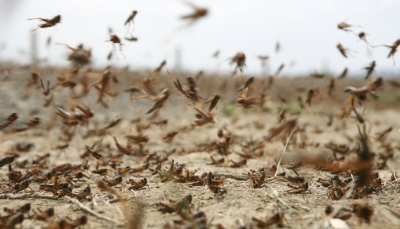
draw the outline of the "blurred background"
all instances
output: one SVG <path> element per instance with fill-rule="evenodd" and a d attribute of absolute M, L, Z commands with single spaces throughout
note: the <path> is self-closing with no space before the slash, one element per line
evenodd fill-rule
<path fill-rule="evenodd" d="M 377 65 L 375 75 L 392 76 L 398 74 L 400 67 L 400 54 L 396 54 L 397 65 L 393 65 L 393 60 L 387 58 L 390 49 L 384 47 L 370 48 L 354 34 L 363 31 L 367 34 L 366 39 L 373 45 L 392 45 L 394 41 L 400 38 L 399 15 L 400 1 L 395 0 L 379 1 L 369 0 L 347 1 L 343 0 L 333 1 L 306 0 L 300 1 L 282 0 L 278 1 L 200 0 L 190 2 L 208 9 L 208 15 L 190 26 L 182 28 L 187 22 L 180 19 L 180 16 L 191 13 L 193 9 L 184 1 L 178 0 L 118 1 L 88 0 L 84 1 L 72 0 L 51 1 L 47 0 L 27 1 L 15 0 L 0 0 L 0 60 L 27 64 L 31 61 L 32 39 L 36 39 L 36 54 L 42 63 L 60 66 L 68 65 L 66 48 L 55 43 L 65 43 L 74 47 L 81 43 L 92 50 L 92 66 L 102 68 L 107 65 L 126 66 L 133 70 L 154 69 L 165 59 L 168 69 L 197 72 L 201 70 L 208 72 L 230 73 L 235 66 L 229 65 L 229 59 L 240 51 L 246 53 L 246 62 L 245 75 L 259 75 L 275 72 L 280 64 L 286 64 L 282 75 L 291 76 L 309 75 L 314 72 L 340 74 L 346 66 L 351 76 L 364 76 L 366 71 L 362 69 L 375 59 Z M 107 56 L 112 48 L 112 44 L 104 41 L 109 39 L 109 28 L 122 39 L 124 57 L 118 56 L 107 61 Z M 40 22 L 26 19 L 34 17 L 52 18 L 58 14 L 62 15 L 61 24 L 32 32 Z M 139 38 L 137 42 L 124 41 L 123 37 L 128 36 L 124 22 L 133 10 L 139 11 L 134 20 L 133 35 Z M 359 26 L 351 28 L 355 33 L 338 30 L 337 25 L 342 21 Z M 344 58 L 335 47 L 339 43 L 353 51 L 348 58 Z M 263 71 L 257 55 L 265 55 L 269 57 L 268 68 Z M 218 59 L 212 56 L 219 49 Z M 46 42 L 51 36 L 51 43 L 47 47 Z M 277 52 L 277 43 L 280 48 Z"/>

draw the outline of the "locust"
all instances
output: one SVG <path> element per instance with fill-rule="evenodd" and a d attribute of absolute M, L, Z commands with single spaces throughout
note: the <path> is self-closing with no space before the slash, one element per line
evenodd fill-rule
<path fill-rule="evenodd" d="M 163 60 L 158 67 L 153 70 L 152 73 L 160 73 L 163 68 L 167 63 L 166 60 Z"/>
<path fill-rule="evenodd" d="M 249 79 L 245 81 L 244 85 L 237 91 L 240 92 L 244 90 L 246 88 L 252 83 L 254 82 L 254 77 L 250 77 Z"/>
<path fill-rule="evenodd" d="M 69 53 L 68 60 L 72 61 L 77 67 L 82 66 L 90 63 L 91 54 L 91 50 L 85 49 L 83 45 L 84 44 L 80 44 L 75 48 L 70 46 L 66 44 L 58 43 L 55 44 L 67 46 L 66 47 L 73 52 Z"/>
<path fill-rule="evenodd" d="M 114 127 L 120 123 L 122 119 L 117 117 L 115 118 L 109 123 L 99 130 L 98 129 L 97 135 L 100 136 L 106 133 L 106 131 Z M 111 137 L 113 137 L 112 135 Z"/>
<path fill-rule="evenodd" d="M 19 213 L 24 213 L 22 214 L 29 212 L 31 208 L 31 204 L 29 203 L 27 203 L 23 205 L 17 209 L 11 209 L 7 207 L 5 207 L 4 206 L 3 211 L 10 215 L 13 215 Z"/>
<path fill-rule="evenodd" d="M 87 127 L 89 119 L 93 117 L 94 115 L 93 111 L 88 107 L 86 106 L 82 106 L 78 105 L 73 107 L 72 112 L 67 111 L 62 108 L 58 108 L 56 114 L 61 117 L 64 121 L 64 124 L 69 125 L 76 124 L 80 124 Z"/>
<path fill-rule="evenodd" d="M 98 152 L 94 150 L 90 147 L 89 146 L 85 146 L 86 150 L 85 153 L 86 155 L 86 153 L 90 155 L 96 159 L 99 160 L 101 157 L 102 159 L 102 154 L 101 154 Z"/>
<path fill-rule="evenodd" d="M 208 113 L 205 113 L 201 111 L 201 110 L 195 107 L 191 107 L 198 113 L 195 115 L 196 119 L 193 125 L 194 126 L 202 126 L 209 123 L 214 123 L 214 117 L 210 110 Z"/>
<path fill-rule="evenodd" d="M 186 4 L 193 8 L 194 12 L 181 16 L 180 18 L 184 20 L 190 20 L 194 22 L 201 18 L 206 16 L 208 13 L 208 12 L 207 8 L 199 7 L 192 3 L 188 2 L 186 2 Z"/>
<path fill-rule="evenodd" d="M 109 134 L 114 140 L 116 146 L 119 152 L 123 154 L 128 155 L 132 154 L 133 150 L 129 145 L 126 148 L 119 144 L 119 143 L 116 137 L 111 135 L 112 134 Z"/>
<path fill-rule="evenodd" d="M 152 121 L 151 124 L 154 125 L 162 127 L 164 127 L 168 124 L 168 120 L 166 119 L 162 119 L 164 120 L 156 121 Z"/>
<path fill-rule="evenodd" d="M 150 187 L 149 186 L 147 183 L 147 179 L 145 178 L 142 179 L 136 182 L 135 180 L 131 179 L 128 180 L 128 183 L 132 185 L 132 186 L 127 189 L 132 190 L 138 190 L 144 188 L 146 186 Z"/>
<path fill-rule="evenodd" d="M 338 186 L 336 179 L 331 182 L 332 184 L 328 190 L 327 191 L 327 195 L 330 199 L 334 200 L 338 200 L 342 198 L 345 194 L 345 190 L 342 187 Z"/>
<path fill-rule="evenodd" d="M 215 96 L 209 100 L 204 103 L 206 103 L 210 102 L 210 106 L 209 107 L 208 112 L 211 112 L 216 106 L 217 105 L 220 98 L 220 95 L 216 94 L 217 95 L 213 95 Z"/>
<path fill-rule="evenodd" d="M 311 73 L 310 76 L 314 78 L 319 78 L 320 79 L 325 77 L 325 74 L 321 73 L 315 72 L 313 73 Z"/>
<path fill-rule="evenodd" d="M 283 64 L 281 64 L 278 68 L 276 72 L 272 75 L 271 74 L 268 78 L 268 88 L 271 88 L 274 83 L 275 79 L 280 73 L 283 69 L 285 65 Z"/>
<path fill-rule="evenodd" d="M 79 200 L 79 201 L 87 199 L 86 198 L 86 197 L 91 195 L 91 189 L 89 185 L 87 185 L 81 192 L 77 193 L 70 193 L 70 195 L 68 195 L 72 198 L 75 198 Z"/>
<path fill-rule="evenodd" d="M 275 77 L 279 75 L 284 68 L 285 65 L 283 64 L 281 64 L 278 68 L 276 72 L 275 72 L 273 76 Z"/>
<path fill-rule="evenodd" d="M 53 193 L 53 195 L 59 197 L 71 194 L 72 190 L 72 189 L 69 184 L 70 183 L 65 182 L 63 183 L 59 182 L 57 176 L 55 175 L 53 175 L 50 180 L 46 183 L 44 183 L 40 184 L 40 186 L 39 190 L 42 190 Z"/>
<path fill-rule="evenodd" d="M 42 120 L 38 117 L 33 117 L 26 122 L 24 126 L 16 127 L 15 127 L 9 131 L 12 133 L 17 132 L 23 132 L 33 128 L 39 125 L 41 121 Z"/>
<path fill-rule="evenodd" d="M 346 78 L 348 72 L 348 68 L 345 68 L 343 71 L 338 77 L 339 80 Z"/>
<path fill-rule="evenodd" d="M 287 121 L 283 123 L 278 125 L 279 126 L 274 127 L 269 130 L 269 134 L 265 139 L 268 141 L 277 136 L 283 136 L 288 134 L 292 131 L 293 131 L 296 126 L 297 122 L 297 118 L 292 118 Z"/>
<path fill-rule="evenodd" d="M 332 215 L 332 217 L 338 219 L 345 220 L 349 219 L 352 215 L 349 213 L 347 213 L 343 212 L 344 208 L 343 208 L 338 211 L 337 210 L 335 215 Z M 325 214 L 328 215 L 330 215 L 333 211 L 334 213 L 334 208 L 332 206 L 328 205 L 329 206 L 326 206 L 325 210 Z"/>
<path fill-rule="evenodd" d="M 56 223 L 54 224 L 50 224 L 49 227 L 46 228 L 51 229 L 72 229 L 77 228 L 86 224 L 87 222 L 87 216 L 85 215 L 83 215 L 76 219 L 71 219 L 70 217 L 66 217 L 60 220 Z"/>
<path fill-rule="evenodd" d="M 190 211 L 190 207 L 192 200 L 192 196 L 190 195 L 186 195 L 182 200 L 178 201 L 171 201 L 173 200 L 168 201 L 172 204 L 168 204 L 160 203 L 157 205 L 159 206 L 158 211 L 162 212 L 163 213 L 171 213 L 176 212 L 179 214 L 180 214 L 184 211 Z"/>
<path fill-rule="evenodd" d="M 390 49 L 390 51 L 387 57 L 388 58 L 392 57 L 393 61 L 393 65 L 395 65 L 394 55 L 397 51 L 397 49 L 400 44 L 400 39 L 396 40 L 392 45 L 380 45 L 374 46 L 372 47 L 377 47 L 382 46 L 386 47 Z"/>
<path fill-rule="evenodd" d="M 309 89 L 306 101 L 306 105 L 307 103 L 310 107 L 311 105 L 311 100 L 314 95 L 315 91 L 314 89 Z"/>
<path fill-rule="evenodd" d="M 162 140 L 166 143 L 171 143 L 174 138 L 179 132 L 180 131 L 170 131 L 172 132 L 168 132 L 164 137 L 163 135 Z"/>
<path fill-rule="evenodd" d="M 48 221 L 50 217 L 54 216 L 54 208 L 49 208 L 45 211 L 43 211 L 39 209 L 33 209 L 34 215 L 35 215 L 34 218 L 36 220 L 44 221 Z"/>
<path fill-rule="evenodd" d="M 379 141 L 383 141 L 391 131 L 392 131 L 393 127 L 389 127 L 383 131 L 379 133 L 377 133 L 377 135 L 376 139 Z"/>
<path fill-rule="evenodd" d="M 149 163 L 143 163 L 142 165 L 136 168 L 131 168 L 130 173 L 139 173 L 149 168 Z"/>
<path fill-rule="evenodd" d="M 39 24 L 37 28 L 31 31 L 35 31 L 40 28 L 45 28 L 54 26 L 59 23 L 61 22 L 61 15 L 57 15 L 54 17 L 49 19 L 43 18 L 30 18 L 27 20 L 40 20 L 46 23 L 40 24 Z"/>
<path fill-rule="evenodd" d="M 146 135 L 142 135 L 141 134 L 137 135 L 126 135 L 125 137 L 131 142 L 135 144 L 146 143 L 150 140 L 149 139 Z"/>
<path fill-rule="evenodd" d="M 226 158 L 222 157 L 221 158 L 217 160 L 212 157 L 214 156 L 210 156 L 211 162 L 206 164 L 211 165 L 219 165 L 224 163 L 225 159 Z"/>
<path fill-rule="evenodd" d="M 187 77 L 187 82 L 189 87 L 188 91 L 187 91 L 189 95 L 193 102 L 197 102 L 199 101 L 199 97 L 197 93 L 196 87 L 196 83 L 193 77 Z"/>
<path fill-rule="evenodd" d="M 219 57 L 220 51 L 221 50 L 217 50 L 213 53 L 212 57 L 217 58 Z"/>
<path fill-rule="evenodd" d="M 352 212 L 358 217 L 360 222 L 364 222 L 370 225 L 372 214 L 373 216 L 374 210 L 370 205 L 366 204 L 353 204 L 352 207 Z"/>
<path fill-rule="evenodd" d="M 366 75 L 365 79 L 368 79 L 370 77 L 374 70 L 376 66 L 376 62 L 374 61 L 372 61 L 369 65 L 363 68 L 364 69 L 367 71 L 367 75 Z"/>
<path fill-rule="evenodd" d="M 277 41 L 275 45 L 275 52 L 278 53 L 280 52 L 282 48 L 281 49 L 281 45 L 279 41 Z"/>
<path fill-rule="evenodd" d="M 134 42 L 139 40 L 137 39 L 139 38 L 132 36 L 128 37 L 124 37 L 125 40 Z M 107 59 L 111 59 L 111 55 L 110 58 Z"/>
<path fill-rule="evenodd" d="M 230 144 L 231 138 L 228 136 L 224 136 L 222 132 L 221 134 L 220 131 L 218 134 L 219 140 L 215 142 L 215 148 L 220 155 L 225 156 L 229 154 L 230 153 L 229 149 L 231 149 Z"/>
<path fill-rule="evenodd" d="M 397 49 L 397 48 L 400 44 L 400 39 L 399 39 L 395 41 L 392 46 L 385 45 L 387 46 L 384 47 L 387 47 L 391 49 L 391 50 L 388 55 L 387 58 L 393 57 L 394 59 L 394 54 L 396 53 Z"/>
<path fill-rule="evenodd" d="M 16 171 L 12 170 L 11 166 L 9 163 L 9 168 L 8 177 L 11 182 L 15 183 L 19 183 L 25 180 L 27 180 L 31 178 L 31 177 L 40 173 L 44 174 L 40 171 L 36 171 L 32 170 L 32 172 L 29 171 L 24 174 L 26 175 L 22 175 L 21 171 Z"/>
<path fill-rule="evenodd" d="M 350 102 L 353 104 L 354 98 L 356 97 L 362 101 L 366 99 L 366 95 L 369 94 L 374 94 L 377 89 L 382 86 L 383 82 L 383 80 L 381 76 L 370 83 L 360 88 L 356 88 L 351 86 L 344 88 L 344 92 L 349 93 L 350 95 L 348 99 L 346 100 L 346 104 Z"/>
<path fill-rule="evenodd" d="M 134 10 L 133 10 L 126 20 L 124 24 L 125 26 L 128 25 L 135 23 L 133 22 L 136 15 L 137 15 L 138 11 Z"/>
<path fill-rule="evenodd" d="M 28 188 L 30 188 L 31 190 L 30 183 L 29 179 L 27 179 L 22 181 L 18 183 L 17 183 L 10 187 L 10 189 L 6 190 L 5 193 L 9 192 L 14 193 L 14 194 L 24 190 Z"/>
<path fill-rule="evenodd" d="M 42 79 L 40 78 L 41 85 L 43 92 L 44 96 L 46 96 L 50 94 L 50 90 L 51 90 L 50 86 L 50 82 L 51 81 L 47 80 L 47 84 L 46 87 L 45 87 Z"/>
<path fill-rule="evenodd" d="M 112 157 L 109 161 L 108 163 L 110 166 L 111 167 L 115 170 L 117 170 L 117 167 L 121 165 L 124 161 L 123 162 L 122 158 L 117 156 L 118 157 Z"/>
<path fill-rule="evenodd" d="M 98 169 L 90 171 L 95 174 L 98 174 L 102 176 L 107 176 L 108 172 L 108 169 Z"/>
<path fill-rule="evenodd" d="M 122 183 L 122 177 L 120 176 L 115 177 L 113 180 L 108 180 L 107 178 L 103 178 L 103 181 L 108 184 L 111 188 L 112 187 L 121 183 Z"/>
<path fill-rule="evenodd" d="M 254 105 L 258 105 L 261 107 L 264 103 L 267 100 L 271 98 L 271 97 L 264 95 L 266 94 L 262 94 L 259 96 L 248 96 L 249 87 L 244 87 L 242 91 L 242 95 L 238 95 L 238 99 L 237 97 L 236 102 L 237 103 L 241 106 L 246 109 L 251 107 Z"/>
<path fill-rule="evenodd" d="M 10 156 L 5 157 L 1 159 L 0 160 L 0 168 L 4 166 L 13 162 L 16 157 L 17 159 L 18 155 L 12 155 Z"/>
<path fill-rule="evenodd" d="M 352 30 L 348 29 L 348 28 L 353 27 L 361 27 L 359 26 L 349 24 L 344 21 L 345 22 L 342 22 L 337 25 L 338 29 L 348 32 Z"/>
<path fill-rule="evenodd" d="M 339 43 L 338 42 L 337 46 L 336 46 L 340 53 L 346 58 L 347 58 L 348 52 L 348 51 L 352 51 L 349 49 L 345 48 Z"/>
<path fill-rule="evenodd" d="M 263 67 L 264 69 L 267 65 L 267 62 L 269 58 L 269 56 L 265 55 L 258 55 L 257 57 L 261 62 L 262 69 Z"/>
<path fill-rule="evenodd" d="M 130 93 L 131 96 L 136 93 L 139 93 L 140 92 L 144 94 L 145 92 L 141 89 L 137 87 L 133 86 L 129 87 L 131 88 L 124 89 L 124 92 L 126 92 Z"/>
<path fill-rule="evenodd" d="M 238 68 L 242 73 L 242 71 L 244 66 L 246 66 L 245 62 L 246 58 L 245 54 L 242 52 L 238 52 L 235 56 L 231 58 L 231 60 L 230 64 L 236 64 L 235 69 L 233 73 L 234 75 L 237 71 Z"/>
<path fill-rule="evenodd" d="M 332 96 L 335 89 L 335 79 L 331 79 L 328 86 L 328 95 L 331 96 Z"/>
<path fill-rule="evenodd" d="M 183 88 L 178 78 L 173 74 L 168 71 L 167 70 L 168 75 L 172 78 L 175 79 L 174 84 L 174 85 L 178 91 L 179 91 L 186 97 L 193 101 L 194 103 L 198 101 L 199 99 L 199 98 L 196 91 L 196 84 L 193 78 L 192 77 L 188 77 L 187 79 L 189 87 L 188 89 Z"/>
<path fill-rule="evenodd" d="M 284 213 L 279 209 L 274 209 L 273 214 L 273 215 L 267 218 L 266 221 L 264 221 L 254 217 L 252 217 L 253 222 L 255 222 L 258 228 L 268 228 L 273 225 L 275 224 L 279 227 L 283 227 L 284 215 Z"/>
<path fill-rule="evenodd" d="M 111 42 L 112 42 L 114 48 L 114 44 L 119 44 L 120 46 L 120 50 L 122 50 L 122 46 L 123 44 L 121 43 L 121 39 L 115 34 L 111 34 L 110 37 L 110 39 L 106 41 Z"/>
<path fill-rule="evenodd" d="M 250 183 L 253 188 L 261 188 L 267 181 L 265 179 L 265 171 L 262 167 L 262 169 L 260 169 L 258 174 L 254 174 L 254 176 L 252 173 L 248 172 L 248 174 L 247 174 L 250 179 Z"/>
<path fill-rule="evenodd" d="M 226 189 L 224 188 L 222 180 L 215 180 L 213 174 L 210 172 L 208 172 L 207 175 L 206 180 L 207 178 L 206 183 L 208 187 L 212 192 L 217 194 L 221 194 L 221 195 L 226 193 Z"/>
<path fill-rule="evenodd" d="M 359 39 L 364 41 L 367 45 L 368 46 L 366 47 L 371 46 L 367 40 L 366 39 L 366 35 L 368 35 L 364 32 L 358 32 L 360 33 L 356 34 L 359 38 Z"/>
<path fill-rule="evenodd" d="M 0 219 L 0 227 L 6 229 L 13 229 L 15 228 L 17 224 L 22 224 L 23 220 L 24 220 L 24 216 L 22 212 L 16 212 L 18 213 L 7 215 L 9 216 L 5 216 Z"/>
<path fill-rule="evenodd" d="M 109 89 L 110 85 L 110 81 L 112 77 L 112 73 L 110 71 L 106 70 L 107 71 L 103 72 L 101 79 L 100 79 L 89 86 L 88 88 L 93 87 L 91 86 L 96 86 L 96 87 L 99 91 L 99 93 L 96 101 L 106 107 L 108 107 L 107 106 L 103 100 L 103 97 L 106 95 L 110 95 Z"/>
<path fill-rule="evenodd" d="M 300 193 L 304 195 L 308 190 L 309 192 L 308 188 L 309 188 L 308 182 L 304 182 L 306 183 L 301 184 L 297 186 L 296 186 L 289 184 L 288 185 L 291 189 L 286 191 L 286 193 L 291 194 L 300 194 Z"/>
<path fill-rule="evenodd" d="M 388 79 L 387 82 L 392 86 L 398 88 L 400 88 L 400 82 L 396 81 L 398 80 L 392 79 Z"/>
<path fill-rule="evenodd" d="M 165 102 L 168 98 L 170 94 L 169 93 L 168 89 L 166 88 L 155 98 L 152 100 L 155 102 L 152 107 L 150 107 L 146 114 L 150 114 L 161 109 L 163 106 Z"/>

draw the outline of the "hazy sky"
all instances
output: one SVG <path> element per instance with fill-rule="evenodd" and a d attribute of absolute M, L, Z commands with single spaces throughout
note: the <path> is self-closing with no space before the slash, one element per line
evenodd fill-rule
<path fill-rule="evenodd" d="M 246 74 L 255 74 L 261 72 L 261 65 L 256 55 L 270 55 L 272 72 L 283 62 L 288 67 L 282 72 L 288 74 L 305 73 L 328 70 L 337 73 L 348 67 L 351 73 L 358 74 L 363 72 L 362 68 L 375 59 L 377 64 L 377 74 L 384 74 L 388 71 L 398 73 L 400 69 L 400 52 L 396 56 L 397 65 L 393 66 L 392 59 L 386 59 L 389 49 L 382 47 L 376 48 L 368 52 L 366 44 L 351 32 L 345 32 L 337 29 L 337 24 L 347 19 L 348 23 L 362 26 L 353 28 L 356 32 L 363 31 L 367 33 L 367 40 L 374 45 L 381 44 L 391 45 L 395 40 L 400 39 L 400 1 L 396 0 L 377 1 L 373 0 L 322 0 L 281 0 L 277 1 L 267 0 L 191 0 L 195 4 L 209 8 L 209 15 L 197 22 L 194 26 L 183 29 L 171 36 L 176 29 L 186 23 L 178 17 L 191 12 L 191 8 L 182 1 L 178 0 L 105 1 L 101 0 L 39 0 L 33 1 L 11 0 L 0 0 L 0 43 L 6 45 L 0 54 L 0 58 L 17 60 L 26 63 L 30 57 L 20 51 L 29 52 L 29 40 L 31 31 L 40 22 L 26 20 L 31 17 L 41 17 L 50 18 L 58 14 L 62 14 L 62 23 L 53 28 L 40 29 L 36 32 L 38 37 L 40 57 L 46 57 L 53 63 L 59 65 L 67 64 L 66 57 L 67 51 L 63 46 L 55 45 L 54 42 L 66 43 L 73 46 L 82 43 L 93 50 L 93 65 L 102 67 L 109 64 L 128 65 L 132 69 L 157 67 L 162 60 L 166 59 L 168 68 L 173 69 L 175 65 L 174 51 L 179 47 L 182 51 L 182 64 L 185 69 L 196 71 L 203 70 L 207 72 L 218 70 L 229 72 L 234 68 L 225 60 L 241 51 L 245 53 L 247 66 L 244 70 Z M 138 11 L 135 21 L 134 34 L 140 40 L 135 43 L 124 41 L 123 49 L 126 59 L 121 58 L 107 61 L 106 57 L 111 49 L 111 44 L 107 42 L 109 26 L 122 39 L 127 29 L 122 25 L 133 9 Z M 356 51 L 347 59 L 340 54 L 336 47 L 339 42 L 345 47 Z M 45 46 L 46 38 L 51 36 L 53 43 L 48 50 Z M 275 54 L 275 45 L 278 40 L 282 47 L 281 53 Z M 216 50 L 220 50 L 220 60 L 213 59 L 212 55 Z"/>

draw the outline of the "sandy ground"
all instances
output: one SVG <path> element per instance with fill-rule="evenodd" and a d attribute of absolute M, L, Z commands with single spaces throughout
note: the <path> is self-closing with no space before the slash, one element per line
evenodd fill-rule
<path fill-rule="evenodd" d="M 241 85 L 239 78 L 215 79 L 213 75 L 199 81 L 199 93 L 208 98 L 217 93 L 221 93 L 221 100 L 213 113 L 215 122 L 177 134 L 171 143 L 162 142 L 162 137 L 167 133 L 191 125 L 194 121 L 195 111 L 188 105 L 189 101 L 172 88 L 172 79 L 162 75 L 171 90 L 171 96 L 157 117 L 151 120 L 149 115 L 142 115 L 141 124 L 168 118 L 168 124 L 164 126 L 153 125 L 142 131 L 150 140 L 142 146 L 146 152 L 164 156 L 175 149 L 162 164 L 162 170 L 167 170 L 172 160 L 184 165 L 184 170 L 196 171 L 196 175 L 211 172 L 223 179 L 227 194 L 213 194 L 207 186 L 195 186 L 173 180 L 163 183 L 158 175 L 147 169 L 142 172 L 123 175 L 123 182 L 113 188 L 127 201 L 109 203 L 116 196 L 98 188 L 96 182 L 104 177 L 91 172 L 99 161 L 88 157 L 90 168 L 85 171 L 91 178 L 74 179 L 74 194 L 89 185 L 92 191 L 92 197 L 82 200 L 81 204 L 120 223 L 98 218 L 84 211 L 75 203 L 65 197 L 57 199 L 39 199 L 35 198 L 13 199 L 1 194 L 0 206 L 15 209 L 26 203 L 31 203 L 31 208 L 44 210 L 52 206 L 56 214 L 46 222 L 29 219 L 33 212 L 27 214 L 20 228 L 45 228 L 66 217 L 76 218 L 83 214 L 87 215 L 88 223 L 80 228 L 136 228 L 132 225 L 122 225 L 129 219 L 143 228 L 162 228 L 165 224 L 174 225 L 173 221 L 181 218 L 176 213 L 164 214 L 158 211 L 159 203 L 169 204 L 169 200 L 179 200 L 190 194 L 193 198 L 191 208 L 193 212 L 204 211 L 208 228 L 216 228 L 219 224 L 225 228 L 256 227 L 252 217 L 265 220 L 278 208 L 284 215 L 283 228 L 330 228 L 329 222 L 331 218 L 323 212 L 329 204 L 336 209 L 342 208 L 350 209 L 353 203 L 370 204 L 374 210 L 370 224 L 363 223 L 353 214 L 346 222 L 350 228 L 398 228 L 400 220 L 394 213 L 400 212 L 399 189 L 396 182 L 389 181 L 394 170 L 399 172 L 399 113 L 395 102 L 387 103 L 370 99 L 365 114 L 371 149 L 376 153 L 383 151 L 381 144 L 374 138 L 377 133 L 392 125 L 393 130 L 384 141 L 393 148 L 394 158 L 388 160 L 386 169 L 377 170 L 384 184 L 381 191 L 369 195 L 365 198 L 332 200 L 327 196 L 327 188 L 317 184 L 318 178 L 329 179 L 334 175 L 308 166 L 301 167 L 297 171 L 309 184 L 309 190 L 303 194 L 288 194 L 287 179 L 273 177 L 273 173 L 267 172 L 267 182 L 260 188 L 252 189 L 247 172 L 276 165 L 284 148 L 285 138 L 278 137 L 264 143 L 262 156 L 248 159 L 246 165 L 239 168 L 231 168 L 232 160 L 237 162 L 243 159 L 236 153 L 241 153 L 245 144 L 252 141 L 261 142 L 269 133 L 270 128 L 275 126 L 281 108 L 288 108 L 287 117 L 299 110 L 297 126 L 302 132 L 295 132 L 284 155 L 280 170 L 285 170 L 287 175 L 295 175 L 288 167 L 292 155 L 322 154 L 331 155 L 331 151 L 326 148 L 326 143 L 333 142 L 355 147 L 357 134 L 357 122 L 355 118 L 339 119 L 341 105 L 346 97 L 341 92 L 343 85 L 362 85 L 364 81 L 344 81 L 338 83 L 336 100 L 328 98 L 323 90 L 314 100 L 311 108 L 301 109 L 294 105 L 298 94 L 305 98 L 310 87 L 326 87 L 328 79 L 278 79 L 276 85 L 266 93 L 275 97 L 279 92 L 290 100 L 286 105 L 274 99 L 264 104 L 264 109 L 257 107 L 246 109 L 229 103 L 236 99 L 237 85 Z M 43 169 L 46 173 L 56 166 L 64 163 L 79 164 L 86 145 L 90 145 L 102 138 L 103 155 L 119 155 L 123 162 L 120 167 L 136 168 L 141 165 L 145 156 L 135 154 L 129 155 L 119 154 L 111 137 L 107 135 L 84 137 L 89 129 L 99 129 L 115 117 L 122 118 L 121 123 L 106 132 L 116 136 L 122 145 L 126 144 L 125 134 L 137 134 L 136 124 L 130 121 L 152 106 L 152 102 L 145 99 L 130 101 L 129 94 L 122 91 L 129 84 L 140 85 L 139 78 L 146 74 L 131 73 L 120 76 L 120 82 L 112 87 L 119 95 L 107 103 L 111 106 L 106 109 L 95 103 L 96 91 L 92 90 L 86 98 L 74 102 L 88 104 L 96 114 L 87 126 L 78 126 L 68 148 L 61 150 L 56 147 L 66 142 L 61 140 L 61 120 L 58 116 L 47 130 L 49 120 L 60 106 L 67 108 L 67 98 L 71 93 L 69 89 L 64 88 L 54 93 L 55 100 L 48 108 L 42 107 L 43 97 L 40 88 L 33 87 L 27 99 L 20 99 L 26 91 L 25 84 L 29 79 L 29 71 L 17 69 L 0 81 L 0 121 L 5 120 L 10 113 L 17 112 L 19 119 L 0 133 L 0 159 L 14 152 L 20 156 L 12 163 L 13 168 L 24 173 L 32 167 L 32 161 L 40 155 L 50 154 Z M 221 128 L 234 139 L 224 163 L 220 165 L 210 165 L 210 155 L 218 159 L 223 157 L 214 149 L 203 151 L 197 146 L 219 140 L 217 133 Z M 8 133 L 13 127 L 21 125 L 34 116 L 41 117 L 41 125 L 21 133 Z M 51 196 L 50 192 L 39 191 L 40 182 L 31 182 L 30 188 L 7 196 L 35 193 Z M 131 177 L 136 181 L 146 177 L 148 186 L 140 190 L 127 190 L 131 185 L 126 183 Z M 6 165 L 0 169 L 0 186 L 6 190 L 10 182 L 7 177 L 8 169 Z M 15 148 L 16 143 L 32 143 L 33 147 L 27 152 L 18 152 Z M 99 168 L 108 168 L 108 179 L 114 178 L 118 174 L 109 166 L 100 164 Z M 48 69 L 44 77 L 54 83 L 56 72 Z M 327 125 L 330 112 L 334 117 L 332 126 Z M 29 161 L 25 168 L 18 167 L 17 162 Z M 229 86 L 223 90 L 219 87 L 226 80 Z M 385 85 L 381 92 L 395 89 Z M 308 146 L 301 148 L 297 145 L 303 142 Z M 308 90 L 302 92 L 301 86 Z M 0 215 L 8 215 L 4 211 Z"/>

